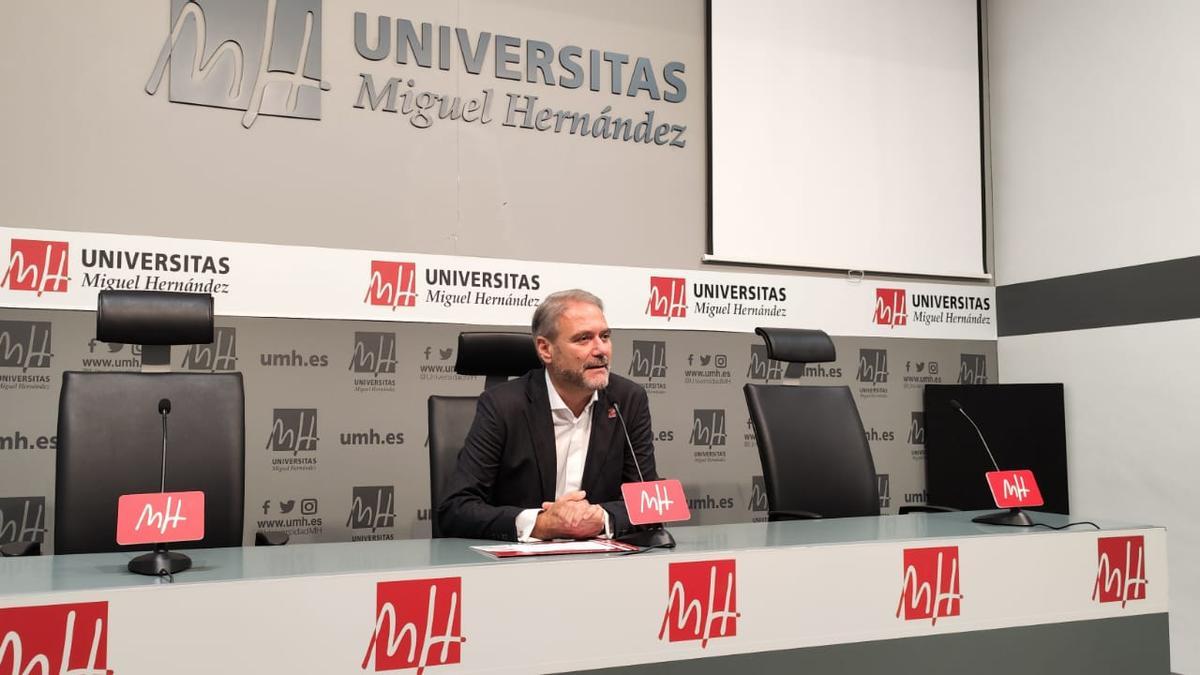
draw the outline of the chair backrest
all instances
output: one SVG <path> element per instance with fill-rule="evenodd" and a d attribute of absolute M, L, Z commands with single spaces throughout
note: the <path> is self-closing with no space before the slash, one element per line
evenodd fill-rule
<path fill-rule="evenodd" d="M 437 515 L 437 508 L 445 495 L 445 487 L 456 466 L 458 455 L 462 448 L 474 418 L 478 396 L 430 396 L 428 400 L 430 488 L 432 536 L 436 538 L 441 536 Z"/>
<path fill-rule="evenodd" d="M 878 489 L 873 460 L 858 411 L 848 386 L 801 386 L 746 384 L 744 390 L 758 445 L 769 509 L 773 511 L 801 510 L 815 512 L 826 518 L 879 515 Z"/>
<path fill-rule="evenodd" d="M 163 431 L 157 403 L 162 399 L 170 399 L 165 490 L 205 492 L 205 538 L 197 542 L 173 544 L 172 548 L 242 546 L 244 483 L 244 393 L 241 373 L 65 372 L 59 402 L 54 545 L 55 554 L 104 552 L 150 548 L 118 546 L 115 541 L 117 506 L 119 495 L 159 491 Z"/>
<path fill-rule="evenodd" d="M 463 447 L 474 418 L 478 397 L 448 396 L 430 396 L 428 400 L 429 462 L 430 468 L 430 517 L 433 538 L 441 537 L 436 510 L 444 495 L 444 488 L 457 463 L 458 454 Z M 500 332 L 464 332 L 459 334 L 455 372 L 460 375 L 485 376 L 485 388 L 489 388 L 542 366 L 530 333 Z"/>

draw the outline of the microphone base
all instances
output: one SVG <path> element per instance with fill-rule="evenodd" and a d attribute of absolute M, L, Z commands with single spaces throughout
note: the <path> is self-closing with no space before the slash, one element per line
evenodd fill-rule
<path fill-rule="evenodd" d="M 647 530 L 640 530 L 615 538 L 616 541 L 623 543 L 637 546 L 641 548 L 674 548 L 676 543 L 672 535 L 664 528 Z"/>
<path fill-rule="evenodd" d="M 131 560 L 128 565 L 129 571 L 140 575 L 155 576 L 170 575 L 190 569 L 193 561 L 187 555 L 176 552 L 169 552 L 164 547 L 151 552 L 138 556 Z"/>
<path fill-rule="evenodd" d="M 972 519 L 972 522 L 995 525 L 1023 527 L 1032 527 L 1034 523 L 1027 513 L 1018 508 L 1013 508 L 1006 511 L 1002 511 L 981 515 Z"/>

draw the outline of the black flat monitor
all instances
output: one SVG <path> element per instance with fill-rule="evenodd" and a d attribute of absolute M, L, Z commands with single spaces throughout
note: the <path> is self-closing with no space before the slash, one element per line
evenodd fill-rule
<path fill-rule="evenodd" d="M 993 467 L 976 431 L 950 401 L 956 400 L 979 427 L 1001 469 L 1029 469 L 1033 472 L 1046 504 L 1034 510 L 1069 514 L 1063 387 L 1061 383 L 1038 384 L 926 385 L 924 393 L 924 420 L 927 496 L 927 504 L 968 510 L 995 509 L 984 474 Z"/>

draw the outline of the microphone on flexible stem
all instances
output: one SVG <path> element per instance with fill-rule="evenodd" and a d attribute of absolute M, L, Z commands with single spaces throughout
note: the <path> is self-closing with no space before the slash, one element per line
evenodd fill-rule
<path fill-rule="evenodd" d="M 169 552 L 165 544 L 155 544 L 154 551 L 136 557 L 128 563 L 128 569 L 134 573 L 151 576 L 170 576 L 178 572 L 184 571 L 190 568 L 192 564 L 191 558 L 179 552 Z M 158 402 L 157 411 L 161 418 L 162 428 L 162 444 L 160 478 L 160 492 L 165 492 L 165 481 L 167 442 L 167 418 L 171 411 L 171 401 L 165 397 Z"/>
<path fill-rule="evenodd" d="M 1030 527 L 1034 525 L 1032 519 L 1023 511 L 1019 508 L 1012 508 L 1006 511 L 1000 511 L 977 516 L 971 520 L 974 522 L 998 525 Z M 995 470 L 1000 471 L 999 467 L 979 427 L 956 399 L 950 399 L 949 403 L 951 407 L 958 411 L 974 428 Z"/>
<path fill-rule="evenodd" d="M 672 535 L 660 524 L 652 529 L 638 530 L 622 536 L 614 538 L 616 541 L 637 546 L 642 549 L 663 548 L 674 548 L 676 543 Z M 615 401 L 611 404 L 620 423 L 626 442 L 627 447 L 633 459 L 639 478 L 639 482 L 645 482 L 641 468 L 624 420 L 618 405 Z"/>

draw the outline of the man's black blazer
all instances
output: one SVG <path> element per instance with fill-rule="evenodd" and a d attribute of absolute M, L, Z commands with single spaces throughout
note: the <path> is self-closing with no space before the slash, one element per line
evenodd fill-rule
<path fill-rule="evenodd" d="M 515 519 L 524 508 L 540 508 L 543 502 L 555 500 L 557 463 L 555 439 L 544 369 L 536 369 L 521 377 L 485 390 L 478 402 L 475 418 L 448 484 L 444 500 L 437 506 L 439 527 L 443 536 L 515 541 L 517 537 Z M 608 510 L 614 537 L 632 530 L 620 490 L 621 483 L 640 480 L 618 420 L 612 409 L 614 402 L 620 407 L 645 480 L 657 480 L 653 451 L 651 421 L 647 396 L 642 386 L 611 372 L 608 388 L 600 392 L 592 410 L 592 430 L 581 483 L 587 500 Z"/>

